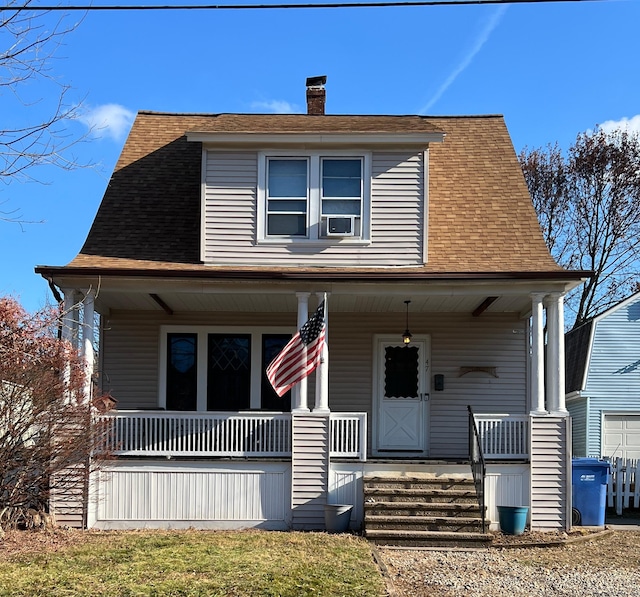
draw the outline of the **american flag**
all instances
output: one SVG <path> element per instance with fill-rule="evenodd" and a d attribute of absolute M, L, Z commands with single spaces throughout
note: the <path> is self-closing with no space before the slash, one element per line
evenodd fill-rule
<path fill-rule="evenodd" d="M 321 360 L 325 337 L 325 301 L 322 301 L 316 311 L 292 338 L 282 350 L 269 365 L 266 371 L 268 379 L 278 396 L 282 397 L 286 392 L 316 369 Z"/>

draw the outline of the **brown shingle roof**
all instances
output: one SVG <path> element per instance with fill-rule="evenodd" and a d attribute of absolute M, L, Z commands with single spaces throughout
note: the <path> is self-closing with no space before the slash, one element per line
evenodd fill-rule
<path fill-rule="evenodd" d="M 422 116 L 352 115 L 334 115 L 312 116 L 304 114 L 219 114 L 208 117 L 187 130 L 191 132 L 234 133 L 266 133 L 270 134 L 301 133 L 388 133 L 437 133 L 442 131 L 429 120 Z M 150 116 L 154 113 L 144 113 Z"/>
<path fill-rule="evenodd" d="M 81 253 L 70 263 L 71 267 L 152 269 L 193 271 L 204 268 L 199 259 L 200 223 L 201 145 L 186 140 L 186 132 L 248 132 L 425 133 L 445 132 L 445 142 L 431 144 L 429 152 L 429 209 L 428 264 L 418 270 L 430 274 L 465 272 L 560 272 L 545 246 L 521 171 L 503 119 L 499 116 L 442 117 L 401 116 L 216 115 L 164 114 L 140 112 L 134 123 Z"/>

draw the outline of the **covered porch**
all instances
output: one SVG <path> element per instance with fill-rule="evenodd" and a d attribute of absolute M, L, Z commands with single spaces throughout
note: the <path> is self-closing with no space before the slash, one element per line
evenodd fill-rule
<path fill-rule="evenodd" d="M 248 479 L 275 480 L 289 514 L 278 521 L 289 528 L 322 528 L 321 506 L 346 496 L 362 507 L 362 477 L 367 474 L 442 474 L 471 475 L 467 407 L 471 405 L 485 462 L 504 480 L 493 484 L 489 470 L 487 496 L 495 501 L 514 478 L 516 499 L 531 504 L 533 524 L 536 496 L 547 492 L 545 477 L 537 489 L 536 470 L 555 477 L 566 462 L 566 446 L 554 455 L 550 473 L 547 446 L 538 451 L 539 420 L 556 421 L 567 416 L 563 401 L 562 299 L 565 281 L 460 280 L 419 282 L 408 277 L 397 280 L 304 280 L 297 281 L 132 279 L 126 276 L 98 280 L 88 287 L 70 279 L 65 294 L 67 333 L 82 345 L 87 364 L 102 391 L 109 391 L 117 403 L 115 410 L 100 416 L 108 437 L 106 450 L 118 459 L 105 478 L 136 479 L 134 486 L 143 493 L 182 491 L 162 484 L 167 482 L 214 483 L 217 502 L 246 491 Z M 290 336 L 303 324 L 326 292 L 328 296 L 327 347 L 320 368 L 292 391 L 289 404 L 265 400 L 266 340 Z M 211 380 L 230 359 L 210 356 L 222 346 L 245 352 L 244 373 L 223 378 L 243 381 L 233 391 L 246 397 L 241 405 Z M 542 528 L 565 525 L 567 484 L 552 497 L 556 505 L 542 507 Z M 188 366 L 172 379 L 170 369 L 176 362 L 172 341 L 181 349 L 188 345 Z M 188 407 L 177 411 L 171 387 L 188 388 Z M 102 314 L 98 355 L 93 350 L 93 308 Z M 549 334 L 547 367 L 543 362 L 543 316 L 545 308 Z M 93 493 L 111 504 L 104 494 L 105 483 L 95 481 Z M 244 524 L 227 520 L 227 511 L 216 524 Z M 410 328 L 411 342 L 405 345 L 401 335 Z M 263 498 L 246 510 L 260 511 Z M 112 490 L 120 493 L 125 486 L 111 484 Z"/>

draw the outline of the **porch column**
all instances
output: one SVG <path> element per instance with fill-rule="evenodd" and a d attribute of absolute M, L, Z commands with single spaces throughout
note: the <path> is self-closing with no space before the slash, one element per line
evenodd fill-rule
<path fill-rule="evenodd" d="M 61 332 L 63 340 L 67 341 L 75 349 L 79 349 L 78 342 L 78 310 L 76 302 L 76 290 L 63 289 L 64 298 L 63 303 L 62 324 L 62 328 Z"/>
<path fill-rule="evenodd" d="M 326 340 L 328 337 L 328 305 L 325 301 L 325 341 L 322 350 L 322 355 L 320 363 L 316 369 L 316 382 L 315 405 L 313 412 L 318 413 L 329 413 L 328 382 L 329 353 L 328 348 L 328 344 Z M 326 299 L 329 293 L 316 293 L 319 303 Z"/>
<path fill-rule="evenodd" d="M 93 348 L 94 330 L 94 291 L 89 290 L 83 300 L 84 309 L 83 314 L 82 353 L 85 368 L 85 388 L 84 395 L 87 400 L 90 400 L 92 396 L 92 386 L 94 367 L 94 352 Z"/>
<path fill-rule="evenodd" d="M 308 386 L 307 379 L 305 376 L 292 390 L 293 403 L 292 412 L 309 412 L 308 403 Z M 297 292 L 296 296 L 298 300 L 297 325 L 298 330 L 306 323 L 309 317 L 308 310 L 308 300 L 311 293 L 305 292 Z"/>
<path fill-rule="evenodd" d="M 551 414 L 564 415 L 568 414 L 565 403 L 565 375 L 564 342 L 564 314 L 563 293 L 557 292 L 548 295 L 545 302 L 547 306 L 548 347 L 547 358 L 547 388 L 549 396 L 548 409 Z"/>
<path fill-rule="evenodd" d="M 531 414 L 536 415 L 546 414 L 545 405 L 544 360 L 544 339 L 543 310 L 543 302 L 544 294 L 540 293 L 534 293 L 531 295 L 532 301 L 532 320 L 531 333 L 532 353 L 531 364 L 532 362 L 531 375 Z"/>

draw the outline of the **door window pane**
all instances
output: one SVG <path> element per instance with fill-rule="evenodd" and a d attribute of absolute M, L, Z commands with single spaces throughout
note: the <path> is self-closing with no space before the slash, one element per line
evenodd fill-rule
<path fill-rule="evenodd" d="M 207 394 L 207 410 L 235 411 L 250 408 L 250 375 L 251 353 L 251 335 L 209 334 L 208 339 L 208 371 Z"/>
<path fill-rule="evenodd" d="M 291 391 L 288 391 L 284 396 L 280 397 L 276 394 L 267 377 L 266 370 L 268 366 L 290 340 L 292 335 L 282 334 L 264 334 L 262 337 L 262 364 L 261 369 L 262 373 L 261 390 L 261 408 L 265 410 L 288 412 L 291 410 Z"/>
<path fill-rule="evenodd" d="M 167 337 L 167 375 L 166 406 L 167 410 L 178 410 L 182 411 L 197 410 L 197 333 L 169 333 Z"/>
<path fill-rule="evenodd" d="M 397 347 L 389 346 L 385 348 L 385 398 L 414 398 L 418 396 L 419 350 L 417 346 L 399 346 Z"/>

